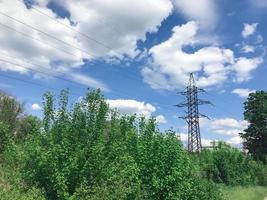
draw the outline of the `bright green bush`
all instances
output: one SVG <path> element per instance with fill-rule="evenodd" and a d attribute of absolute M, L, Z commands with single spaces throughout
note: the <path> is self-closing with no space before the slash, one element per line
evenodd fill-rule
<path fill-rule="evenodd" d="M 220 194 L 215 185 L 201 179 L 196 172 L 194 164 L 187 153 L 171 131 L 164 133 L 160 133 L 153 119 L 148 120 L 134 116 L 122 116 L 109 108 L 99 90 L 90 92 L 72 107 L 68 105 L 67 91 L 63 91 L 57 107 L 52 95 L 48 93 L 44 95 L 44 129 L 37 130 L 28 136 L 26 141 L 22 144 L 21 163 L 23 180 L 31 187 L 36 187 L 43 190 L 47 199 L 70 200 L 79 199 L 83 200 L 90 199 L 130 199 L 146 199 L 151 200 L 164 199 L 169 200 L 173 199 L 190 200 L 194 199 L 203 200 L 220 200 Z"/>

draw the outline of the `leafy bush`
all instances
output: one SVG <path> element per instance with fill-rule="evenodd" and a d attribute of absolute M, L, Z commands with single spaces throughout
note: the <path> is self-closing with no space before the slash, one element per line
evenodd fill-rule
<path fill-rule="evenodd" d="M 212 150 L 205 150 L 199 155 L 200 169 L 203 176 L 209 180 L 211 180 L 216 183 L 222 183 L 226 185 L 244 185 L 259 184 L 263 185 L 266 184 L 266 178 L 267 178 L 266 174 L 267 170 L 266 166 L 259 162 L 253 161 L 250 157 L 239 150 L 240 149 L 233 148 L 226 144 L 221 142 L 216 149 Z"/>
<path fill-rule="evenodd" d="M 10 155 L 15 156 L 11 153 L 15 152 L 14 149 L 10 152 L 7 152 L 7 149 L 0 157 L 0 199 L 3 200 L 45 200 L 45 198 L 41 190 L 36 188 L 28 187 L 26 185 L 21 178 L 19 170 L 15 165 L 13 165 L 12 161 L 8 160 Z"/>
<path fill-rule="evenodd" d="M 58 106 L 56 106 L 52 94 L 48 93 L 44 94 L 44 129 L 35 130 L 35 133 L 29 135 L 21 148 L 22 177 L 30 187 L 42 188 L 47 199 L 71 200 L 78 199 L 152 199 L 180 199 L 187 200 L 196 199 L 205 200 L 220 199 L 220 194 L 215 185 L 201 179 L 196 172 L 194 165 L 189 156 L 183 149 L 182 144 L 177 140 L 172 132 L 160 133 L 153 118 L 148 120 L 134 116 L 121 116 L 115 111 L 110 110 L 99 90 L 89 93 L 72 107 L 68 105 L 67 91 L 62 91 Z"/>
<path fill-rule="evenodd" d="M 2 153 L 5 148 L 6 147 L 8 143 L 9 137 L 8 127 L 4 124 L 1 122 L 0 123 L 0 153 Z"/>

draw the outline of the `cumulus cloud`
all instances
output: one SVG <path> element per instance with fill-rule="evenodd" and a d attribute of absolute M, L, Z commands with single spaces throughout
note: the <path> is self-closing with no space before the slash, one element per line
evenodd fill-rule
<path fill-rule="evenodd" d="M 244 28 L 241 34 L 242 34 L 243 37 L 246 38 L 249 36 L 254 34 L 258 25 L 258 23 L 254 23 L 250 24 L 246 23 L 244 24 Z"/>
<path fill-rule="evenodd" d="M 220 118 L 211 120 L 203 119 L 205 118 L 201 119 L 200 124 L 201 127 L 209 129 L 212 133 L 214 133 L 227 136 L 238 136 L 239 133 L 244 132 L 242 131 L 248 127 L 248 122 L 245 120 L 238 120 L 231 118 Z"/>
<path fill-rule="evenodd" d="M 148 52 L 151 56 L 150 64 L 143 68 L 142 73 L 145 82 L 147 82 L 153 89 L 162 89 L 173 90 L 184 86 L 188 79 L 188 74 L 193 71 L 196 75 L 196 81 L 198 86 L 202 87 L 206 87 L 219 85 L 226 81 L 228 78 L 233 76 L 235 81 L 240 83 L 248 80 L 252 77 L 251 72 L 259 66 L 263 61 L 261 57 L 250 58 L 242 57 L 236 58 L 233 51 L 231 49 L 227 49 L 216 46 L 205 46 L 196 50 L 193 49 L 202 43 L 202 41 L 198 39 L 197 35 L 199 28 L 199 23 L 192 21 L 180 26 L 176 26 L 172 29 L 173 33 L 171 37 L 165 41 L 152 47 Z M 188 46 L 194 50 L 190 53 L 184 50 Z"/>
<path fill-rule="evenodd" d="M 139 115 L 142 115 L 146 117 L 150 117 L 152 113 L 156 111 L 156 108 L 152 105 L 148 103 L 136 101 L 137 100 L 125 99 L 118 99 L 114 100 L 107 100 L 107 102 L 111 108 L 115 108 L 119 110 L 118 111 L 124 114 L 131 114 L 135 113 Z"/>
<path fill-rule="evenodd" d="M 239 83 L 241 83 L 250 80 L 252 77 L 251 73 L 252 73 L 253 69 L 254 70 L 263 62 L 263 58 L 261 57 L 249 58 L 243 57 L 239 57 L 241 58 L 237 58 L 235 63 L 233 65 L 233 69 L 236 73 L 236 76 L 234 80 Z"/>
<path fill-rule="evenodd" d="M 186 19 L 193 20 L 200 22 L 204 29 L 205 28 L 214 28 L 216 24 L 218 16 L 216 14 L 216 6 L 214 1 L 212 0 L 197 0 L 199 1 L 191 0 L 173 0 L 175 7 L 178 11 L 178 12 L 183 14 L 186 18 Z"/>
<path fill-rule="evenodd" d="M 255 91 L 256 90 L 252 90 L 244 88 L 237 88 L 231 91 L 233 92 L 231 93 L 236 94 L 242 98 L 247 98 L 250 93 L 254 93 Z"/>
<path fill-rule="evenodd" d="M 211 134 L 213 134 L 213 138 L 217 138 L 215 139 L 211 139 L 203 137 L 201 138 L 202 144 L 202 146 L 211 146 L 211 143 L 215 141 L 223 141 L 233 146 L 239 147 L 242 143 L 242 139 L 239 137 L 239 133 L 244 132 L 242 131 L 248 127 L 248 122 L 244 120 L 238 120 L 231 118 L 221 118 L 210 120 L 201 117 L 200 122 L 201 129 L 203 129 Z M 178 133 L 177 135 L 183 143 L 187 144 L 188 140 L 188 134 L 184 133 Z M 224 136 L 223 138 L 220 136 Z"/>
<path fill-rule="evenodd" d="M 14 1 L 2 0 L 0 9 L 1 31 L 0 36 L 2 43 L 0 49 L 1 57 L 7 59 L 6 55 L 16 57 L 11 60 L 18 64 L 35 69 L 41 69 L 37 66 L 42 66 L 43 70 L 52 74 L 58 72 L 67 71 L 67 76 L 77 82 L 90 87 L 108 88 L 102 82 L 97 80 L 86 74 L 81 75 L 77 73 L 77 68 L 79 68 L 84 64 L 85 60 L 91 61 L 95 59 L 103 58 L 107 60 L 112 57 L 116 57 L 119 59 L 126 57 L 132 58 L 139 53 L 136 44 L 137 40 L 145 40 L 146 32 L 155 32 L 161 23 L 172 11 L 172 3 L 168 0 L 137 0 L 134 4 L 129 1 L 117 0 L 92 1 L 82 0 L 54 1 L 59 4 L 69 13 L 70 18 L 66 17 L 61 17 L 47 6 L 50 1 L 44 0 L 35 1 L 35 7 L 42 12 L 64 25 L 58 23 L 41 14 L 32 8 L 25 6 L 21 1 Z M 28 74 L 30 70 L 0 61 L 1 70 L 10 70 L 21 73 Z M 17 19 L 29 25 L 47 33 L 48 34 L 44 34 L 13 20 L 5 14 Z M 32 36 L 35 40 L 30 40 L 27 36 Z M 34 64 L 27 63 L 24 59 L 29 60 Z M 45 76 L 39 75 L 34 77 L 44 78 Z M 66 26 L 71 26 L 74 31 Z M 54 38 L 47 36 L 51 34 Z M 14 29 L 21 33 L 14 32 Z"/>
<path fill-rule="evenodd" d="M 109 103 L 110 108 L 117 109 L 120 113 L 125 114 L 136 114 L 140 116 L 143 116 L 147 118 L 151 117 L 154 112 L 156 111 L 156 107 L 151 104 L 134 100 L 130 99 L 117 99 L 115 100 L 107 100 L 108 105 Z M 163 115 L 159 115 L 154 118 L 156 119 L 157 123 L 167 123 L 167 121 Z"/>
<path fill-rule="evenodd" d="M 32 109 L 33 110 L 41 110 L 41 106 L 39 104 L 35 103 L 34 104 L 33 103 L 31 107 Z"/>
<path fill-rule="evenodd" d="M 159 115 L 157 116 L 156 117 L 156 122 L 160 124 L 164 124 L 168 122 L 167 121 L 166 119 L 163 115 Z"/>
<path fill-rule="evenodd" d="M 234 146 L 239 146 L 243 143 L 243 139 L 239 136 L 235 136 L 233 137 L 232 137 L 228 140 L 226 142 Z"/>
<path fill-rule="evenodd" d="M 216 141 L 218 140 L 205 139 L 207 138 L 201 138 L 201 142 L 203 147 L 207 146 L 211 146 L 211 142 Z M 184 133 L 179 133 L 178 136 L 181 141 L 186 144 L 188 143 L 188 134 Z"/>

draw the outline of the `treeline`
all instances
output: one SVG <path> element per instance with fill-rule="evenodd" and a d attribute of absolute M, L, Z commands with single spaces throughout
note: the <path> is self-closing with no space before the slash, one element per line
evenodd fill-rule
<path fill-rule="evenodd" d="M 254 160 L 240 151 L 222 143 L 214 150 L 205 150 L 197 155 L 190 155 L 184 149 L 181 142 L 177 140 L 174 131 L 170 130 L 162 132 L 158 129 L 155 119 L 147 119 L 133 115 L 129 116 L 123 115 L 114 110 L 110 109 L 103 96 L 99 90 L 89 92 L 80 100 L 71 106 L 68 101 L 68 92 L 63 90 L 57 101 L 51 93 L 46 93 L 43 97 L 43 119 L 22 115 L 22 108 L 13 119 L 7 121 L 1 109 L 7 109 L 0 106 L 1 115 L 0 120 L 1 170 L 3 171 L 0 175 L 0 197 L 4 200 L 14 199 L 57 200 L 100 200 L 120 199 L 131 200 L 135 199 L 160 200 L 180 199 L 185 200 L 217 200 L 224 199 L 218 184 L 231 185 L 267 185 L 267 173 L 266 166 L 262 163 Z M 5 102 L 0 103 L 6 104 L 10 101 L 20 107 L 19 102 L 3 93 L 0 101 L 6 98 Z M 18 110 L 12 107 L 9 112 Z"/>

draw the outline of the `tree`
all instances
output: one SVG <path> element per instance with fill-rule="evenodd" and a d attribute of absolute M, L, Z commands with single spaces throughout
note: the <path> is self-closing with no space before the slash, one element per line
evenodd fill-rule
<path fill-rule="evenodd" d="M 9 130 L 12 132 L 14 132 L 16 127 L 17 121 L 18 123 L 19 118 L 23 112 L 23 105 L 20 103 L 13 97 L 3 92 L 0 92 L 0 121 L 8 126 Z"/>
<path fill-rule="evenodd" d="M 267 92 L 262 91 L 258 91 L 255 93 L 251 93 L 248 98 L 244 105 L 245 105 L 245 107 L 244 118 L 249 122 L 249 126 L 248 127 L 244 132 L 245 133 L 240 133 L 240 136 L 245 140 L 244 144 L 244 148 L 248 150 L 249 154 L 251 154 L 255 159 L 260 160 L 266 163 L 267 162 L 266 158 L 267 152 Z"/>
<path fill-rule="evenodd" d="M 66 90 L 60 94 L 58 105 L 51 93 L 45 93 L 44 98 L 44 128 L 36 130 L 36 134 L 31 134 L 19 150 L 21 150 L 21 173 L 25 182 L 29 186 L 36 186 L 44 191 L 46 199 L 71 200 L 77 199 L 86 200 L 111 200 L 115 199 L 128 200 L 137 200 L 141 199 L 148 200 L 169 200 L 178 199 L 187 200 L 191 199 L 208 200 L 220 200 L 219 194 L 214 185 L 202 180 L 194 169 L 194 164 L 172 131 L 162 133 L 158 130 L 155 119 L 140 119 L 136 116 L 124 116 L 110 109 L 100 90 L 87 92 L 86 96 L 72 106 L 68 104 L 68 95 Z"/>

